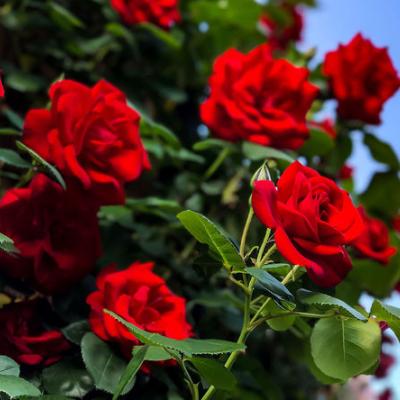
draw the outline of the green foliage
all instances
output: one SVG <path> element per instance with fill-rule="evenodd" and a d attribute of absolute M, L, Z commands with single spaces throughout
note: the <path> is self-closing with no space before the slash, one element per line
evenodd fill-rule
<path fill-rule="evenodd" d="M 242 344 L 216 339 L 208 339 L 204 340 L 196 339 L 191 339 L 177 340 L 166 337 L 159 334 L 147 332 L 124 320 L 114 313 L 106 310 L 105 312 L 113 317 L 122 324 L 142 342 L 149 345 L 161 347 L 172 351 L 181 353 L 189 357 L 193 355 L 214 354 L 219 354 L 230 353 L 239 350 L 244 350 L 245 346 Z"/>
<path fill-rule="evenodd" d="M 329 154 L 335 146 L 335 141 L 325 132 L 319 129 L 311 128 L 310 131 L 310 137 L 301 148 L 299 151 L 299 153 L 308 157 L 319 156 L 323 156 Z"/>
<path fill-rule="evenodd" d="M 14 242 L 12 239 L 1 233 L 0 234 L 0 251 L 4 251 L 8 253 L 17 253 L 19 252 L 17 248 L 14 246 Z"/>
<path fill-rule="evenodd" d="M 42 380 L 44 388 L 48 394 L 71 396 L 69 397 L 82 398 L 90 391 L 94 388 L 93 380 L 85 368 L 75 359 L 66 359 L 56 364 L 44 369 L 42 373 Z"/>
<path fill-rule="evenodd" d="M 312 306 L 318 309 L 325 311 L 329 310 L 333 310 L 340 314 L 344 316 L 355 318 L 362 321 L 368 320 L 358 311 L 341 300 L 333 297 L 326 294 L 314 292 L 309 291 L 304 289 L 300 289 L 297 293 L 297 298 L 301 303 Z"/>
<path fill-rule="evenodd" d="M 94 382 L 96 388 L 112 394 L 117 391 L 120 379 L 127 367 L 127 363 L 113 352 L 109 346 L 92 333 L 89 332 L 84 335 L 81 342 L 82 356 L 84 363 Z M 131 380 L 125 387 L 122 393 L 124 394 L 128 392 L 132 389 L 134 382 Z"/>
<path fill-rule="evenodd" d="M 270 147 L 261 146 L 250 142 L 243 142 L 242 149 L 244 155 L 248 158 L 253 161 L 258 161 L 266 159 L 273 159 L 282 160 L 289 163 L 293 162 L 294 158 L 283 152 Z"/>
<path fill-rule="evenodd" d="M 0 375 L 19 376 L 20 374 L 20 368 L 18 364 L 12 359 L 6 356 L 0 356 Z"/>
<path fill-rule="evenodd" d="M 352 377 L 362 373 L 375 365 L 379 358 L 381 341 L 381 332 L 377 323 L 373 321 L 363 322 L 358 320 L 332 317 L 334 318 L 321 319 L 317 322 L 312 332 L 311 339 L 311 350 L 314 361 L 316 365 L 325 375 L 342 380 L 346 380 Z"/>
<path fill-rule="evenodd" d="M 397 155 L 389 144 L 382 141 L 375 136 L 371 134 L 364 134 L 364 144 L 368 147 L 371 154 L 373 158 L 377 161 L 387 165 L 394 170 L 398 170 L 400 165 Z"/>
<path fill-rule="evenodd" d="M 241 268 L 245 265 L 235 246 L 232 242 L 216 225 L 203 215 L 193 211 L 187 210 L 178 214 L 177 217 L 188 231 L 201 243 L 208 245 L 211 251 L 217 255 L 222 260 L 223 264 L 226 268 Z"/>
<path fill-rule="evenodd" d="M 24 396 L 31 396 L 35 397 L 40 396 L 41 393 L 39 389 L 31 383 L 26 380 L 14 375 L 0 375 L 0 391 L 8 395 L 11 399 L 18 398 Z"/>
<path fill-rule="evenodd" d="M 235 377 L 232 372 L 225 368 L 223 364 L 213 359 L 196 357 L 191 357 L 190 361 L 194 366 L 202 378 L 205 379 L 208 384 L 213 385 L 218 389 L 228 391 L 232 391 L 235 387 L 237 382 Z"/>
<path fill-rule="evenodd" d="M 50 164 L 39 155 L 33 150 L 28 147 L 23 143 L 17 140 L 16 144 L 18 148 L 23 152 L 28 153 L 31 157 L 35 166 L 37 167 L 39 171 L 46 173 L 47 175 L 57 182 L 66 190 L 66 185 L 64 179 L 56 168 Z"/>
<path fill-rule="evenodd" d="M 400 341 L 400 308 L 395 307 L 387 305 L 376 299 L 375 299 L 371 309 L 371 315 L 373 315 L 380 321 L 386 322 L 396 335 Z"/>

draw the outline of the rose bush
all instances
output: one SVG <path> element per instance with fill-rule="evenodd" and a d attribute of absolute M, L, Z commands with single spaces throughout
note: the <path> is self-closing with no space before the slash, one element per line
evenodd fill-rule
<path fill-rule="evenodd" d="M 380 124 L 382 107 L 395 94 L 400 80 L 387 51 L 376 47 L 361 35 L 322 56 L 297 46 L 312 2 L 308 0 L 275 1 L 154 0 L 22 1 L 6 0 L 0 7 L 0 67 L 6 94 L 0 101 L 0 398 L 90 399 L 199 400 L 339 399 L 362 384 L 371 400 L 396 396 L 382 378 L 380 394 L 370 382 L 394 373 L 393 336 L 399 337 L 400 310 L 391 296 L 400 286 L 399 222 L 400 165 L 397 153 L 370 124 Z M 359 173 L 373 172 L 370 182 L 360 191 Z M 376 163 L 358 163 L 361 146 Z M 329 105 L 339 103 L 336 111 Z"/>

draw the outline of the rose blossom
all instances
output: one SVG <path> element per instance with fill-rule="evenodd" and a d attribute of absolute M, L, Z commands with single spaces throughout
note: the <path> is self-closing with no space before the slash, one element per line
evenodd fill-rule
<path fill-rule="evenodd" d="M 283 257 L 293 264 L 298 264 L 306 268 L 312 280 L 320 286 L 332 286 L 341 282 L 352 266 L 350 258 L 343 245 L 351 243 L 362 232 L 363 226 L 361 218 L 353 204 L 348 193 L 338 187 L 334 181 L 320 175 L 313 169 L 304 166 L 297 162 L 293 162 L 284 172 L 279 180 L 276 188 L 273 182 L 265 180 L 255 181 L 252 197 L 252 206 L 257 217 L 266 226 L 274 230 L 276 246 Z"/>
<path fill-rule="evenodd" d="M 128 24 L 134 24 L 146 22 L 152 23 L 166 29 L 170 28 L 175 23 L 180 21 L 181 17 L 178 8 L 179 0 L 111 0 L 111 5 L 120 15 L 123 20 Z"/>
<path fill-rule="evenodd" d="M 63 353 L 71 347 L 59 330 L 46 330 L 43 325 L 42 316 L 47 314 L 47 310 L 40 310 L 38 301 L 25 301 L 23 302 L 9 304 L 0 309 L 0 322 L 1 326 L 0 335 L 0 354 L 10 357 L 19 363 L 33 366 L 38 365 L 42 365 L 47 366 L 56 362 L 62 358 Z"/>
<path fill-rule="evenodd" d="M 371 124 L 379 124 L 381 111 L 385 102 L 396 92 L 400 85 L 400 81 L 386 48 L 375 47 L 371 41 L 364 38 L 361 34 L 357 34 L 347 45 L 339 45 L 339 48 L 326 54 L 322 72 L 328 77 L 334 96 L 338 102 L 338 113 L 343 119 L 358 120 Z"/>
<path fill-rule="evenodd" d="M 365 210 L 363 207 L 359 207 L 360 214 L 363 219 L 365 227 L 361 236 L 358 237 L 352 244 L 357 251 L 359 256 L 366 258 L 369 258 L 383 264 L 388 264 L 391 257 L 397 252 L 396 247 L 390 245 L 389 231 L 385 224 L 380 220 L 376 218 L 373 218 L 367 215 Z"/>
<path fill-rule="evenodd" d="M 129 358 L 132 347 L 140 343 L 127 329 L 112 317 L 104 313 L 104 308 L 113 311 L 127 321 L 132 323 L 140 328 L 150 332 L 155 332 L 174 339 L 184 339 L 191 336 L 191 327 L 186 320 L 185 299 L 172 293 L 163 279 L 152 272 L 153 266 L 151 262 L 143 263 L 135 262 L 126 269 L 119 271 L 114 267 L 109 267 L 102 271 L 97 279 L 97 290 L 88 296 L 87 301 L 91 309 L 89 320 L 91 328 L 95 334 L 105 341 L 111 341 L 119 344 L 122 352 Z"/>
<path fill-rule="evenodd" d="M 261 44 L 246 55 L 234 49 L 228 50 L 216 59 L 209 82 L 211 93 L 209 97 L 201 106 L 201 117 L 203 121 L 211 130 L 214 135 L 222 139 L 233 141 L 245 140 L 267 146 L 281 148 L 298 149 L 310 135 L 306 124 L 305 117 L 318 92 L 318 88 L 307 81 L 309 73 L 306 68 L 297 67 L 285 60 L 272 58 L 270 47 Z"/>
<path fill-rule="evenodd" d="M 0 231 L 13 239 L 19 253 L 10 255 L 0 251 L 0 269 L 16 279 L 25 279 L 32 282 L 41 291 L 50 294 L 65 291 L 81 279 L 93 268 L 100 253 L 100 244 L 99 229 L 97 219 L 97 207 L 93 205 L 90 199 L 75 182 L 67 181 L 67 190 L 62 189 L 60 185 L 51 180 L 42 173 L 34 177 L 28 187 L 12 189 L 6 192 L 0 202 Z"/>
<path fill-rule="evenodd" d="M 304 23 L 303 20 L 303 15 L 298 8 L 288 4 L 284 4 L 282 7 L 282 11 L 286 14 L 288 20 L 283 24 L 279 24 L 272 16 L 265 14 L 261 16 L 260 21 L 261 28 L 266 34 L 268 38 L 268 43 L 272 48 L 285 49 L 291 41 L 295 42 L 300 41 Z"/>
<path fill-rule="evenodd" d="M 125 95 L 111 84 L 102 80 L 91 88 L 71 80 L 62 80 L 51 85 L 49 93 L 51 104 L 50 109 L 36 109 L 29 111 L 25 120 L 23 142 L 49 162 L 55 164 L 64 176 L 72 176 L 81 182 L 84 188 L 95 192 L 101 204 L 120 203 L 124 201 L 124 183 L 138 178 L 144 169 L 151 168 L 139 135 L 139 114 L 127 105 Z"/>

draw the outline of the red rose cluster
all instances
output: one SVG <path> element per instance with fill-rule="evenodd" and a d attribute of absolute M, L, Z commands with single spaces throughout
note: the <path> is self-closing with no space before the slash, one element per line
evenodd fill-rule
<path fill-rule="evenodd" d="M 201 105 L 201 117 L 203 121 L 212 131 L 214 135 L 222 139 L 233 141 L 245 140 L 262 145 L 290 149 L 298 149 L 310 135 L 305 120 L 306 114 L 318 93 L 318 88 L 308 81 L 309 71 L 305 68 L 297 67 L 285 60 L 273 58 L 270 47 L 266 45 L 260 45 L 246 55 L 234 49 L 230 49 L 217 58 L 212 75 L 209 82 L 212 95 Z"/>
<path fill-rule="evenodd" d="M 384 104 L 398 89 L 400 85 L 400 80 L 386 48 L 376 48 L 370 40 L 364 38 L 361 34 L 357 34 L 347 45 L 340 45 L 338 49 L 327 53 L 323 66 L 323 71 L 329 80 L 331 89 L 338 102 L 338 114 L 344 119 L 357 120 L 372 124 L 380 124 L 380 114 Z"/>
<path fill-rule="evenodd" d="M 111 5 L 120 15 L 123 20 L 128 24 L 134 24 L 146 22 L 150 22 L 165 29 L 169 28 L 175 23 L 180 21 L 181 17 L 178 8 L 178 4 L 179 0 L 111 0 Z"/>

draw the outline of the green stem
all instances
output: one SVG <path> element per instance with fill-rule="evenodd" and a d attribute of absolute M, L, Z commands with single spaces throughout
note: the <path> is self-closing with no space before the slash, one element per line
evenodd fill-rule
<path fill-rule="evenodd" d="M 228 147 L 224 147 L 220 152 L 217 157 L 207 170 L 204 175 L 203 178 L 205 180 L 209 179 L 218 169 L 221 165 L 225 159 L 230 153 L 232 148 Z"/>
<path fill-rule="evenodd" d="M 191 394 L 192 400 L 199 400 L 199 393 L 197 385 L 195 384 L 194 383 L 185 365 L 185 364 L 184 360 L 181 360 L 177 359 L 177 361 L 183 371 L 184 375 L 185 375 L 187 384 L 189 388 Z"/>
<path fill-rule="evenodd" d="M 245 249 L 247 237 L 250 226 L 254 213 L 254 212 L 251 206 L 246 220 L 241 239 L 240 246 L 240 255 L 241 255 L 243 259 L 245 255 Z"/>
<path fill-rule="evenodd" d="M 261 266 L 261 260 L 263 259 L 263 255 L 270 236 L 271 230 L 268 228 L 266 231 L 264 238 L 264 239 L 258 253 L 256 262 L 257 266 Z"/>
<path fill-rule="evenodd" d="M 246 340 L 247 336 L 249 332 L 250 310 L 251 295 L 254 288 L 255 282 L 255 278 L 251 278 L 248 289 L 249 291 L 245 298 L 244 311 L 243 321 L 241 331 L 238 339 L 237 340 L 237 344 L 244 344 Z M 242 351 L 238 350 L 233 352 L 232 352 L 226 361 L 224 365 L 228 370 L 231 369 L 237 358 Z M 205 393 L 201 399 L 202 400 L 207 400 L 211 399 L 214 394 L 216 390 L 215 386 L 211 385 Z"/>
<path fill-rule="evenodd" d="M 259 267 L 260 267 L 266 263 L 270 257 L 275 251 L 277 247 L 276 248 L 276 244 L 275 244 L 271 246 L 266 253 L 262 258 L 259 263 Z"/>

